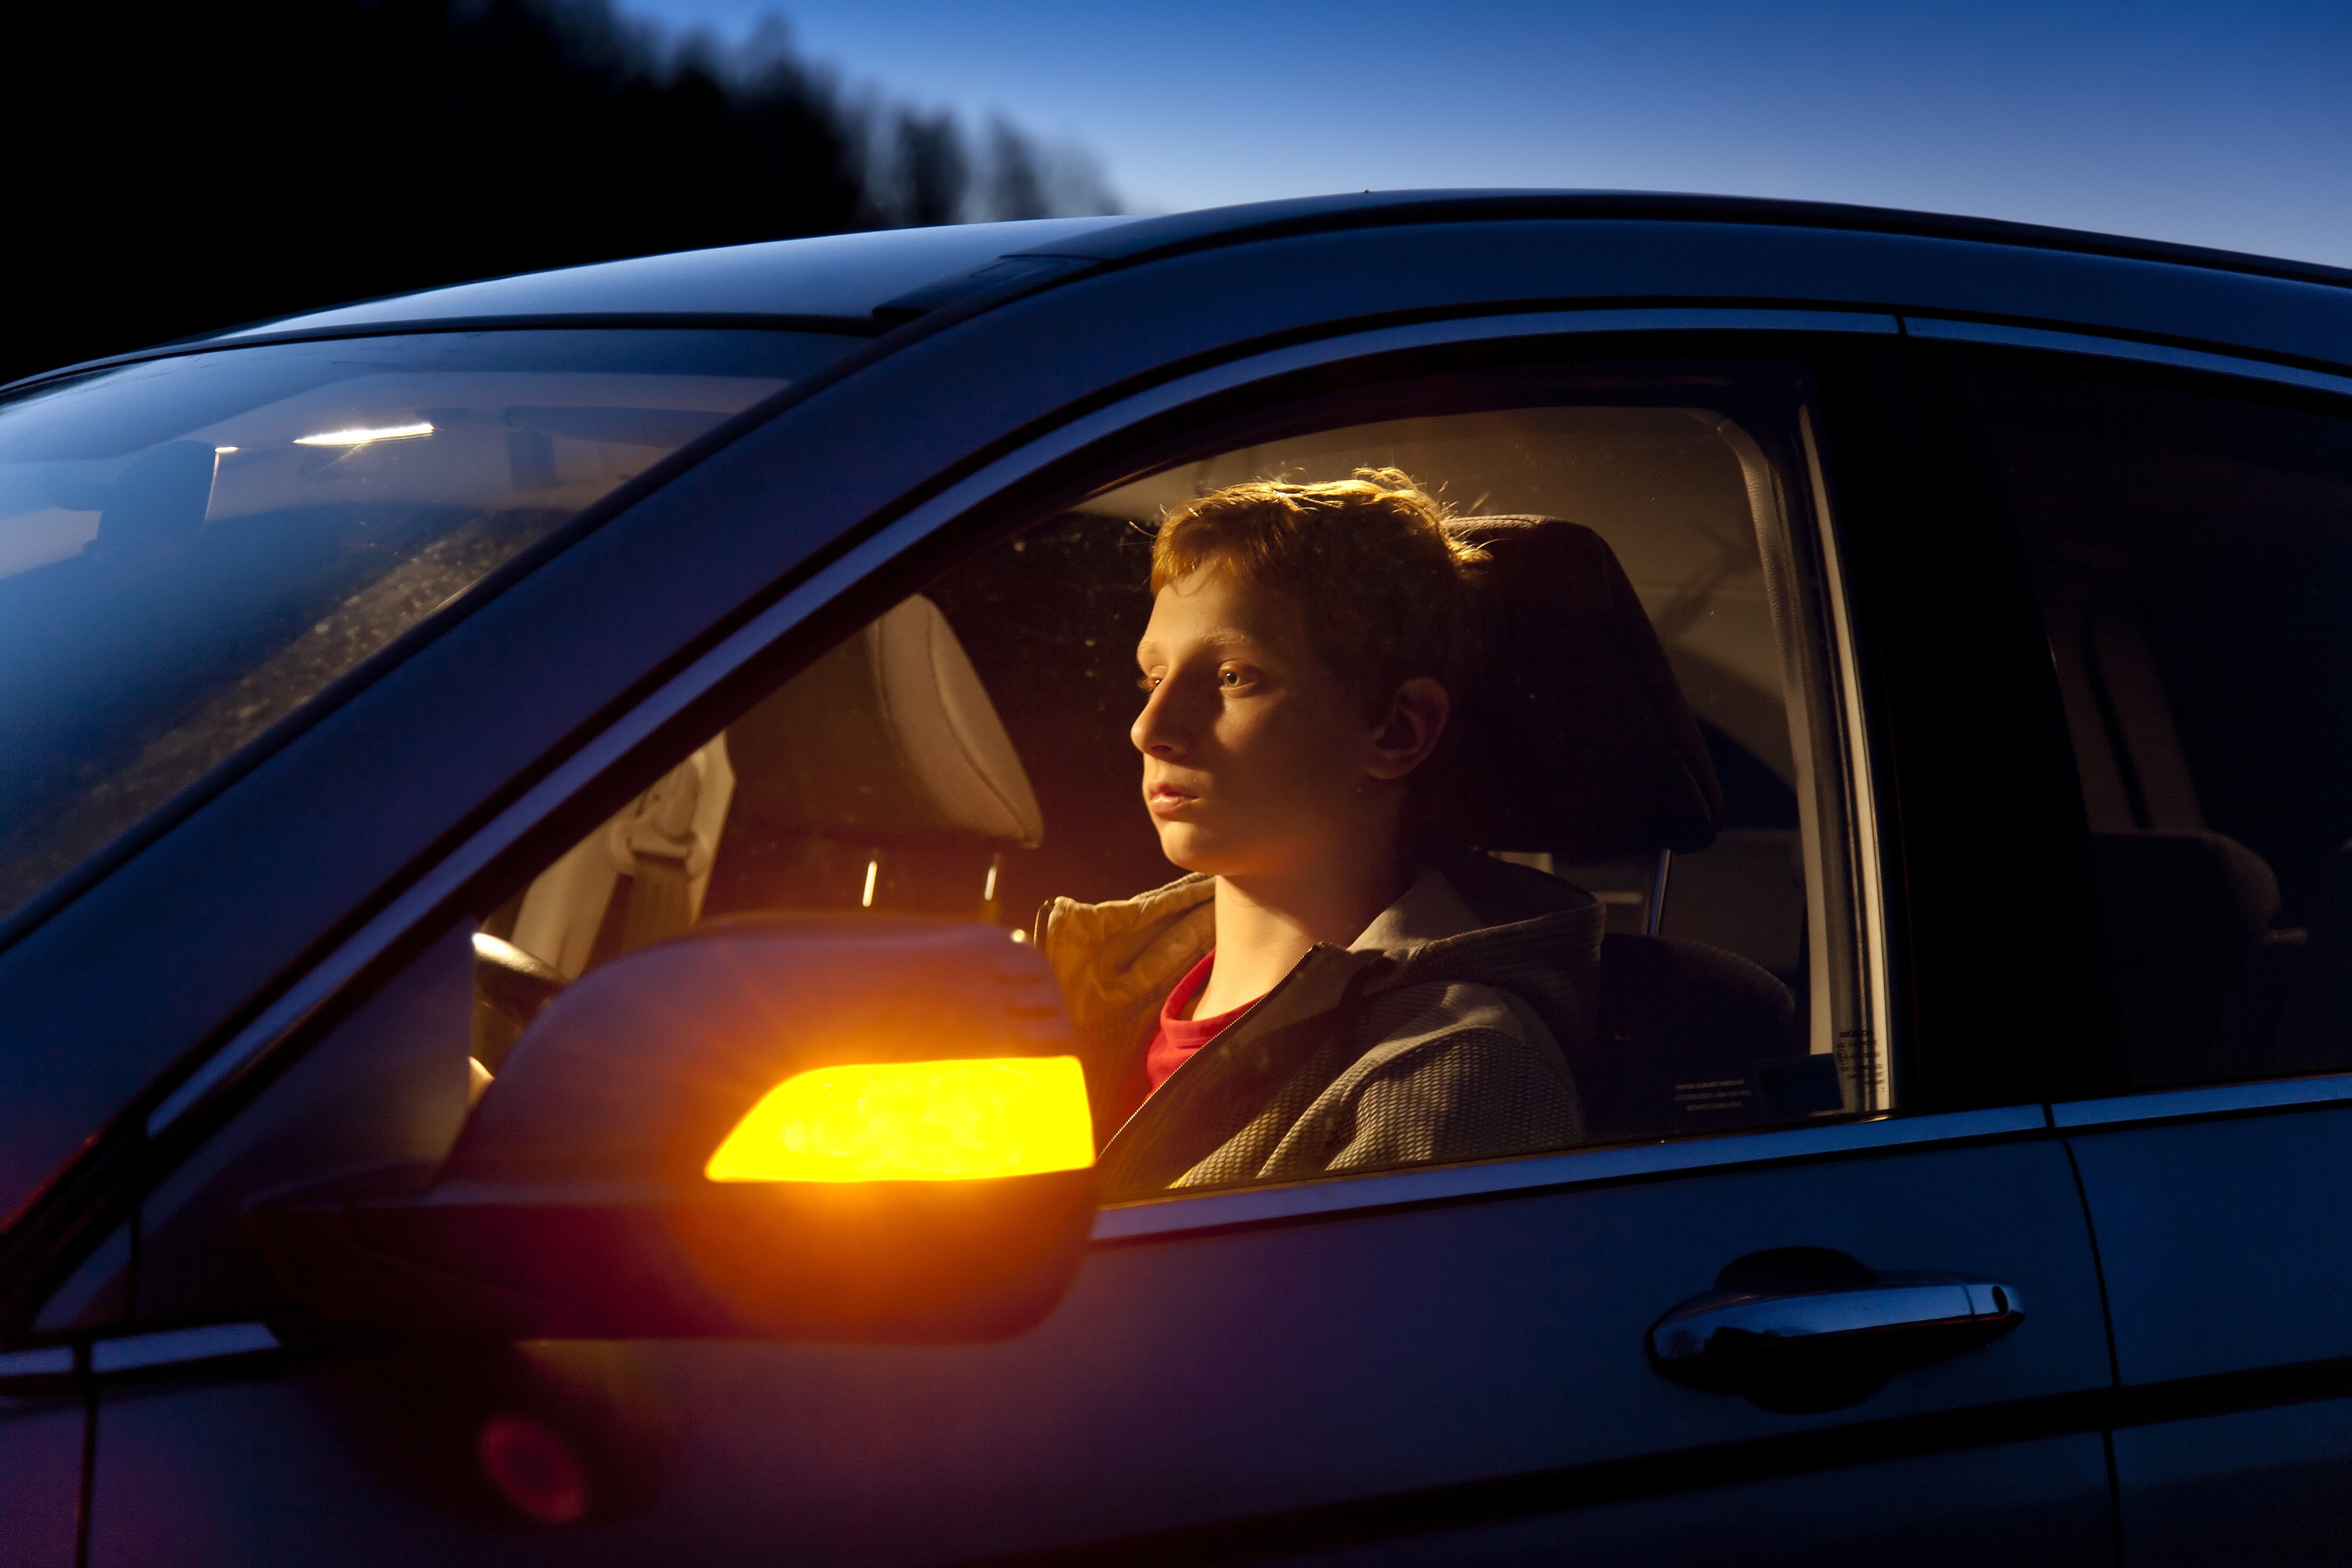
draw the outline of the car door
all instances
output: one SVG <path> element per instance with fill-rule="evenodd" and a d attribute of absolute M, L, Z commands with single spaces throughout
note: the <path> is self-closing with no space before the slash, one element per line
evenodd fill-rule
<path fill-rule="evenodd" d="M 2352 1331 L 2339 1308 L 2351 1220 L 2342 1178 L 2352 1155 L 2352 1017 L 2343 1009 L 2347 748 L 2341 724 L 2352 661 L 2339 609 L 2352 552 L 2352 380 L 2129 343 L 1929 322 L 1937 336 L 1992 345 L 1945 362 L 1962 420 L 1974 420 L 2027 541 L 2074 740 L 2114 1016 L 2114 1092 L 2053 1107 L 2083 1175 L 2112 1310 L 2120 1396 L 2114 1438 L 2125 1560 L 2132 1563 L 2332 1560 L 2352 1530 L 2352 1405 L 2343 1378 Z"/>
<path fill-rule="evenodd" d="M 1933 492 L 1906 489 L 1901 382 L 1870 342 L 1892 323 L 1864 317 L 1792 335 L 1792 321 L 1690 313 L 1597 334 L 1486 319 L 1242 360 L 1093 416 L 908 512 L 692 669 L 677 721 L 621 723 L 503 830 L 519 847 L 454 875 L 251 1094 L 144 1199 L 121 1306 L 97 1310 L 89 1561 L 725 1560 L 950 1562 L 1049 1552 L 1123 1561 L 1328 1554 L 1337 1561 L 1603 1560 L 1738 1552 L 1762 1561 L 2107 1561 L 2112 1552 L 2105 1455 L 2082 1399 L 2109 1381 L 2097 1278 L 2066 1149 L 2049 1129 L 2032 1071 L 1927 1050 L 1958 1050 L 1944 970 L 1916 961 L 1891 886 L 1964 900 L 1939 855 L 1982 869 L 2023 855 L 2030 801 L 1987 826 L 1951 807 L 1969 782 L 1916 772 L 1877 728 L 1959 651 L 1979 686 L 2010 679 L 2011 650 L 1923 588 L 1920 538 L 1941 535 Z M 827 1347 L 703 1341 L 475 1347 L 370 1344 L 306 1326 L 236 1248 L 238 1205 L 268 1181 L 429 1149 L 465 1117 L 462 1080 L 447 1071 L 473 1038 L 475 928 L 530 890 L 582 835 L 694 752 L 822 650 L 920 588 L 971 645 L 971 657 L 1017 736 L 1019 685 L 1001 673 L 1080 658 L 1093 629 L 1077 588 L 1026 575 L 1066 527 L 1109 541 L 1157 480 L 1250 466 L 1269 442 L 1325 439 L 1320 462 L 1384 443 L 1425 468 L 1464 449 L 1455 435 L 1395 425 L 1541 413 L 1563 471 L 1680 475 L 1682 515 L 1730 554 L 1699 574 L 1702 611 L 1670 638 L 1727 782 L 1756 765 L 1726 843 L 1773 874 L 1688 856 L 1683 893 L 1662 895 L 1655 856 L 1625 867 L 1564 863 L 1568 842 L 1512 848 L 1584 880 L 1643 939 L 1727 943 L 1802 1011 L 1790 1025 L 1790 1081 L 1832 1086 L 1828 1101 L 1771 1091 L 1747 1059 L 1664 1083 L 1650 1134 L 1547 1155 L 1253 1189 L 1158 1196 L 1107 1207 L 1069 1296 L 1036 1329 L 1000 1344 Z M 1686 1385 L 1657 1370 L 1675 1310 L 1725 1288 L 1786 1317 L 1783 1330 L 1886 1330 L 1976 1316 L 1966 1343 L 1731 1391 Z M 511 1418 L 551 1429 L 583 1457 L 587 1492 L 540 1495 L 485 1472 L 496 1424 Z M 737 469 L 734 492 L 705 489 L 706 521 L 748 525 L 805 481 L 806 466 Z M 1782 726 L 1753 728 L 1759 689 L 1713 638 L 1744 615 L 1763 630 L 1765 710 Z M 1640 582 L 1667 581 L 1642 552 L 1665 535 L 1633 515 L 1597 522 Z M 121 1274 L 97 1255 L 66 1293 L 102 1300 Z M 1486 449 L 1532 449 L 1532 426 L 1479 434 Z M 1013 634 L 1086 633 L 1039 656 Z M 863 867 L 866 902 L 887 885 L 880 850 Z M 1939 711 L 1955 752 L 1976 721 Z"/>
<path fill-rule="evenodd" d="M 7 1455 L 6 1480 L 0 1484 L 0 1562 L 37 1568 L 73 1563 L 78 1542 L 82 1438 L 85 1428 L 83 1396 L 72 1384 L 72 1352 L 43 1352 L 40 1361 L 0 1369 L 14 1374 L 16 1388 L 0 1406 L 0 1450 Z M 49 1385 L 44 1393 L 31 1380 L 37 1376 Z"/>

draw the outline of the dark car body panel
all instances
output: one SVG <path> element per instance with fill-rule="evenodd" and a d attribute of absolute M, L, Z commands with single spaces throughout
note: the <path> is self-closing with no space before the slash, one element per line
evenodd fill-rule
<path fill-rule="evenodd" d="M 2345 1485 L 2352 1436 L 2352 1257 L 2342 1239 L 2352 1233 L 2352 1109 L 2316 1107 L 2077 1133 L 2070 1139 L 2097 1226 L 2125 1408 L 2141 1415 L 2115 1433 L 2120 1520 L 2133 1565 L 2235 1561 L 2317 1561 L 2340 1553 L 2352 1526 L 2352 1497 Z"/>
<path fill-rule="evenodd" d="M 668 1400 L 675 1425 L 662 1497 L 643 1514 L 572 1538 L 573 1561 L 762 1561 L 778 1545 L 806 1563 L 923 1563 L 1085 1549 L 1086 1561 L 1192 1560 L 1274 1531 L 1217 1527 L 1309 1513 L 1313 1540 L 1416 1533 L 1419 1562 L 1475 1561 L 1494 1516 L 1519 1514 L 1522 1548 L 1580 1555 L 1612 1528 L 1575 1505 L 1638 1489 L 1677 1494 L 1686 1530 L 1720 1541 L 1737 1515 L 1711 1492 L 1728 1480 L 1840 1458 L 1852 1486 L 1910 1485 L 1952 1508 L 1938 1562 L 2009 1555 L 2101 1563 L 2108 1551 L 2105 1480 L 2093 1432 L 2043 1438 L 2107 1380 L 2098 1292 L 2063 1148 L 2042 1137 L 1833 1162 L 1097 1248 L 1062 1307 L 1038 1330 L 1002 1345 L 921 1349 L 667 1343 L 623 1349 Z M 391 1422 L 390 1389 L 362 1390 L 332 1366 L 221 1384 L 121 1388 L 100 1404 L 93 1566 L 148 1561 L 202 1520 L 218 1560 L 497 1561 L 506 1543 L 413 1507 L 385 1457 L 320 1436 Z M 2010 1280 L 2033 1305 L 2028 1323 L 1987 1350 L 1905 1376 L 1859 1405 L 1796 1415 L 1663 1384 L 1642 1354 L 1645 1329 L 1662 1308 L 1706 1287 L 1717 1259 L 1798 1240 L 1832 1246 L 1892 1268 L 1927 1247 L 1937 1262 Z M 1800 1537 L 1809 1562 L 1869 1562 L 1891 1520 L 1867 1512 L 1814 1521 Z M 1868 1461 L 1895 1452 L 1917 1456 L 1882 1483 Z M 356 1500 L 316 1512 L 282 1506 L 287 1497 Z M 1958 1427 L 1951 1416 L 1989 1407 L 2007 1414 Z M 239 1433 L 233 1445 L 205 1445 L 203 1432 Z"/>
<path fill-rule="evenodd" d="M 68 1386 L 49 1392 L 0 1397 L 0 1451 L 7 1460 L 0 1468 L 0 1552 L 10 1563 L 68 1564 L 75 1561 L 87 1426 L 84 1394 Z"/>

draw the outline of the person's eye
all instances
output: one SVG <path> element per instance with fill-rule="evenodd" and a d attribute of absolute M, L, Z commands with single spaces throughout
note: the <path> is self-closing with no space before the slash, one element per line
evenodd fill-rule
<path fill-rule="evenodd" d="M 1218 680 L 1220 689 L 1230 691 L 1243 689 L 1253 683 L 1254 672 L 1241 667 L 1228 666 L 1219 668 Z"/>
<path fill-rule="evenodd" d="M 1160 674 L 1148 672 L 1139 676 L 1136 683 L 1139 689 L 1147 694 L 1155 689 L 1163 678 Z"/>

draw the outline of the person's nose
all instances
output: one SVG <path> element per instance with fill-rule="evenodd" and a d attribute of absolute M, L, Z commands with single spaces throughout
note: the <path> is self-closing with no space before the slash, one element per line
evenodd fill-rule
<path fill-rule="evenodd" d="M 1169 678 L 1151 689 L 1142 710 L 1131 727 L 1130 739 L 1138 751 L 1149 756 L 1171 761 L 1182 756 L 1190 742 L 1177 705 L 1178 681 Z"/>

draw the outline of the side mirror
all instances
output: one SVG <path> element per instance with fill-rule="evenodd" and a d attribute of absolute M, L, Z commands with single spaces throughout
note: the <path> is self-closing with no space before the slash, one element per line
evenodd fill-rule
<path fill-rule="evenodd" d="M 727 922 L 606 963 L 560 993 L 516 1042 L 447 1158 L 436 1168 L 394 1167 L 260 1196 L 247 1213 L 264 1250 L 295 1294 L 327 1321 L 439 1339 L 730 1337 L 838 1342 L 971 1342 L 1021 1333 L 1053 1310 L 1075 1272 L 1095 1207 L 1094 1145 L 1085 1086 L 1058 989 L 1039 953 L 992 927 L 865 915 Z"/>

